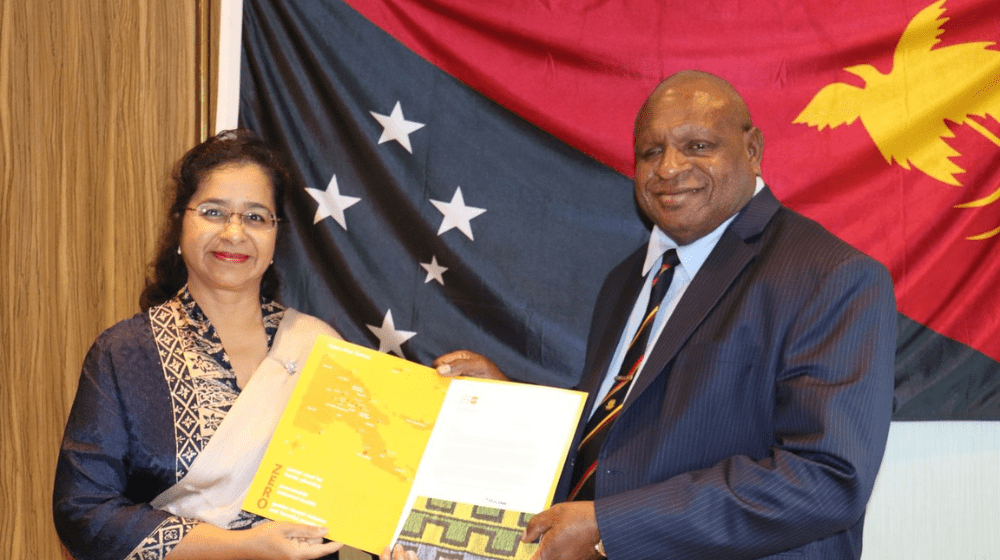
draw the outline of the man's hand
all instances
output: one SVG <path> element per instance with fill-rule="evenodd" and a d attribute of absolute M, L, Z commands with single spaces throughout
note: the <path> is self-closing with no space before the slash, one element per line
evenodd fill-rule
<path fill-rule="evenodd" d="M 431 365 L 435 367 L 440 375 L 448 377 L 459 376 L 508 381 L 509 379 L 493 362 L 484 356 L 467 350 L 460 350 L 438 357 Z"/>
<path fill-rule="evenodd" d="M 380 556 L 380 560 L 418 560 L 418 557 L 415 552 L 406 550 L 399 544 L 396 544 L 395 547 L 386 546 Z"/>
<path fill-rule="evenodd" d="M 601 557 L 594 549 L 600 538 L 593 501 L 580 501 L 557 504 L 533 517 L 530 521 L 522 537 L 522 542 L 533 542 L 540 537 L 539 546 L 532 560 L 592 560 Z"/>

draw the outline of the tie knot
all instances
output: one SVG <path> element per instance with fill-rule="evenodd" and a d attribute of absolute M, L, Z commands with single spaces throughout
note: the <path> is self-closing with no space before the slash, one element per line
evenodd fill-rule
<path fill-rule="evenodd" d="M 672 269 L 680 262 L 675 249 L 669 249 L 663 256 L 661 265 L 653 279 L 652 284 L 654 290 L 660 282 L 662 277 L 672 277 Z M 666 284 L 669 285 L 669 279 Z"/>
<path fill-rule="evenodd" d="M 664 265 L 675 266 L 679 264 L 680 262 L 676 249 L 670 249 L 664 253 L 662 261 Z"/>
<path fill-rule="evenodd" d="M 657 272 L 657 276 L 661 276 L 666 271 L 673 268 L 680 262 L 676 249 L 671 249 L 663 254 L 661 266 Z"/>

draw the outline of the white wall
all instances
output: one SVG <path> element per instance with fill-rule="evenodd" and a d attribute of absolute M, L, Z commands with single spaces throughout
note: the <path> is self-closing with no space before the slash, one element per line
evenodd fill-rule
<path fill-rule="evenodd" d="M 891 427 L 888 446 L 869 507 L 865 529 L 863 558 L 867 560 L 973 560 L 1000 559 L 1000 422 L 894 422 Z"/>

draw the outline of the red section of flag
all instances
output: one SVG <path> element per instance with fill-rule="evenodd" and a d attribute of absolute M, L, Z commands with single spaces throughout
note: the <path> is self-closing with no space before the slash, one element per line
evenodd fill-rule
<path fill-rule="evenodd" d="M 949 159 L 965 171 L 954 176 L 963 186 L 949 185 L 918 170 L 886 161 L 860 119 L 832 129 L 792 123 L 822 88 L 837 81 L 863 88 L 865 81 L 843 69 L 867 63 L 888 75 L 900 37 L 916 15 L 933 4 L 928 0 L 829 2 L 825 0 L 743 1 L 709 9 L 702 4 L 664 3 L 657 0 L 598 2 L 515 0 L 501 3 L 458 0 L 348 0 L 352 6 L 424 58 L 559 138 L 630 176 L 632 120 L 643 99 L 660 79 L 683 68 L 704 69 L 729 79 L 746 98 L 756 123 L 765 134 L 764 177 L 786 204 L 818 220 L 840 236 L 888 265 L 895 279 L 900 312 L 1000 361 L 1000 318 L 994 296 L 1000 289 L 1000 234 L 980 240 L 966 239 L 1000 227 L 1000 201 L 977 208 L 955 208 L 960 204 L 986 197 L 1000 188 L 1000 126 L 993 117 L 972 117 L 973 124 L 947 123 L 954 137 L 944 140 L 959 154 Z M 1000 14 L 993 0 L 946 0 L 937 48 L 973 43 L 1000 43 Z M 979 48 L 1000 52 L 996 44 Z M 982 95 L 1000 95 L 996 87 Z"/>

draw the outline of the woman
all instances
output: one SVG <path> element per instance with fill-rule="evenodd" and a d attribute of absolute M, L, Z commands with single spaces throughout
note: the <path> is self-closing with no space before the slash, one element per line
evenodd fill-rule
<path fill-rule="evenodd" d="M 302 366 L 318 334 L 337 335 L 326 323 L 273 302 L 278 282 L 272 263 L 283 192 L 290 178 L 277 153 L 248 131 L 228 131 L 197 145 L 179 161 L 174 172 L 175 194 L 140 303 L 142 312 L 104 331 L 87 354 L 59 456 L 54 491 L 54 516 L 59 536 L 77 560 L 102 559 L 316 558 L 338 551 L 340 543 L 323 542 L 324 529 L 288 523 L 267 523 L 239 507 Z"/>

